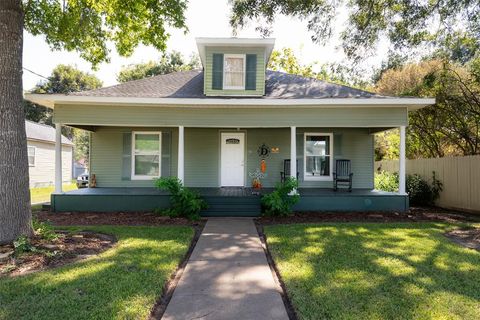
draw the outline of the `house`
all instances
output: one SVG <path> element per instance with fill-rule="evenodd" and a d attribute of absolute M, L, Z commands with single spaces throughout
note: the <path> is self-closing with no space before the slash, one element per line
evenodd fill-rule
<path fill-rule="evenodd" d="M 55 128 L 45 124 L 41 124 L 26 120 L 25 124 L 27 139 L 28 158 L 29 170 L 29 183 L 31 188 L 36 187 L 40 187 L 53 185 L 55 180 Z M 62 182 L 70 182 L 72 178 L 72 169 L 73 143 L 63 135 L 61 142 L 62 148 Z"/>
<path fill-rule="evenodd" d="M 288 164 L 288 174 L 298 179 L 301 198 L 295 210 L 407 210 L 408 198 L 405 191 L 405 128 L 408 124 L 408 112 L 434 103 L 434 99 L 387 97 L 349 87 L 294 75 L 266 70 L 266 66 L 274 46 L 274 39 L 208 38 L 196 38 L 203 70 L 177 72 L 143 79 L 94 90 L 64 95 L 48 95 L 30 94 L 25 97 L 36 103 L 54 109 L 54 123 L 89 130 L 91 134 L 90 174 L 96 176 L 96 188 L 63 193 L 60 187 L 52 197 L 52 208 L 57 211 L 140 211 L 168 205 L 168 195 L 153 189 L 152 179 L 163 176 L 177 176 L 185 185 L 197 189 L 211 205 L 204 215 L 253 215 L 260 213 L 260 199 L 250 192 L 251 180 L 248 174 L 263 166 L 267 175 L 263 181 L 263 192 L 268 192 L 281 179 L 281 172 L 285 172 L 285 160 L 296 159 Z M 374 133 L 393 128 L 401 128 L 401 159 L 400 190 L 397 194 L 374 191 Z M 332 181 L 337 159 L 350 159 L 353 176 L 353 192 L 332 192 Z"/>

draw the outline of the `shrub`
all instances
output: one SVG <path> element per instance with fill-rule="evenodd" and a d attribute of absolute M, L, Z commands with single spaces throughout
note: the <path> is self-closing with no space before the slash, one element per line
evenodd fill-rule
<path fill-rule="evenodd" d="M 44 222 L 42 222 L 34 218 L 32 221 L 33 227 L 35 234 L 43 239 L 48 240 L 55 240 L 58 238 L 58 234 L 54 231 L 54 229 L 51 224 Z"/>
<path fill-rule="evenodd" d="M 266 215 L 275 216 L 287 216 L 292 213 L 292 209 L 293 205 L 297 203 L 300 197 L 297 193 L 293 194 L 293 192 L 298 188 L 298 183 L 296 179 L 290 177 L 283 183 L 278 183 L 276 186 L 274 191 L 262 197 L 262 204 L 264 208 Z"/>
<path fill-rule="evenodd" d="M 154 210 L 155 213 L 168 216 L 172 218 L 177 217 L 184 217 L 190 220 L 196 220 L 200 219 L 200 211 L 207 208 L 207 204 L 201 197 L 199 194 L 185 187 L 179 179 L 175 177 L 163 177 L 156 180 L 155 184 L 158 189 L 168 191 L 170 194 L 170 208 L 164 210 L 160 209 Z"/>
<path fill-rule="evenodd" d="M 377 190 L 381 190 L 389 192 L 397 192 L 398 190 L 399 182 L 398 177 L 398 173 L 392 173 L 385 171 L 381 171 L 380 173 L 376 173 L 375 175 L 374 182 L 375 187 Z"/>
<path fill-rule="evenodd" d="M 416 174 L 412 175 L 407 175 L 406 182 L 406 190 L 409 196 L 410 205 L 433 205 L 436 199 L 438 199 L 443 187 L 442 183 L 436 179 L 434 170 L 432 173 L 432 179 L 431 184 L 420 176 Z M 392 173 L 383 171 L 375 175 L 375 189 L 391 192 L 397 192 L 399 183 L 398 173 Z"/>
<path fill-rule="evenodd" d="M 18 237 L 13 243 L 15 255 L 20 255 L 27 252 L 32 252 L 36 251 L 36 248 L 31 244 L 29 239 L 27 236 L 23 235 L 19 237 Z"/>

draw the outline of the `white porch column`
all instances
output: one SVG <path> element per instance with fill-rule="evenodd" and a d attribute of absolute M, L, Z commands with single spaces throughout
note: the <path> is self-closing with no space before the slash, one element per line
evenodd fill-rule
<path fill-rule="evenodd" d="M 56 130 L 55 139 L 55 193 L 62 193 L 62 144 L 61 137 L 62 139 L 61 129 L 62 125 L 60 123 L 56 123 L 55 126 Z"/>
<path fill-rule="evenodd" d="M 290 175 L 291 177 L 296 179 L 297 177 L 296 172 L 297 174 L 297 165 L 296 158 L 297 160 L 296 149 L 297 149 L 296 144 L 296 127 L 292 126 L 291 129 L 291 140 L 290 159 Z"/>
<path fill-rule="evenodd" d="M 184 180 L 184 126 L 179 126 L 179 130 L 178 151 L 178 161 L 177 176 L 182 182 L 183 184 Z"/>
<path fill-rule="evenodd" d="M 406 194 L 406 141 L 405 143 L 406 137 L 406 127 L 404 126 L 400 126 L 400 143 L 399 164 L 399 193 L 402 194 Z"/>

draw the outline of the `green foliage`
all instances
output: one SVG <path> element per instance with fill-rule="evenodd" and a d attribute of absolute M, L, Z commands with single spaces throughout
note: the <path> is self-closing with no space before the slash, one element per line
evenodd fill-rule
<path fill-rule="evenodd" d="M 15 255 L 20 255 L 24 253 L 37 251 L 36 250 L 36 248 L 31 244 L 29 239 L 27 236 L 23 235 L 19 237 L 13 242 L 13 243 Z"/>
<path fill-rule="evenodd" d="M 112 42 L 121 56 L 130 56 L 138 45 L 152 46 L 159 50 L 164 51 L 170 35 L 166 30 L 172 28 L 187 30 L 184 13 L 188 2 L 184 0 L 147 0 L 127 1 L 107 0 L 85 1 L 70 0 L 60 1 L 29 1 L 23 0 L 24 24 L 25 30 L 34 35 L 43 35 L 52 49 L 58 50 L 77 51 L 81 57 L 90 62 L 95 67 L 102 62 L 109 62 L 109 55 L 108 42 Z"/>
<path fill-rule="evenodd" d="M 292 48 L 283 48 L 280 50 L 273 50 L 267 68 L 274 71 L 282 71 L 290 74 L 299 75 L 305 77 L 309 77 L 343 85 L 352 86 L 364 89 L 367 87 L 367 82 L 362 79 L 359 73 L 355 72 L 352 68 L 342 64 L 332 63 L 334 64 L 320 64 L 316 62 L 305 65 L 300 62 Z"/>
<path fill-rule="evenodd" d="M 173 218 L 178 217 L 184 217 L 190 220 L 200 220 L 200 211 L 207 208 L 207 203 L 203 200 L 199 194 L 182 185 L 182 181 L 175 177 L 161 177 L 155 181 L 156 187 L 161 190 L 167 190 L 170 194 L 170 201 L 171 207 L 163 211 L 159 209 L 155 210 L 156 213 L 168 216 Z"/>
<path fill-rule="evenodd" d="M 480 127 L 480 81 L 478 60 L 474 60 L 463 66 L 446 61 L 438 60 L 430 60 L 417 63 L 411 63 L 401 68 L 389 70 L 383 73 L 381 78 L 376 84 L 376 92 L 387 95 L 427 97 L 435 97 L 437 104 L 409 113 L 409 127 L 407 133 L 407 157 L 412 158 L 423 157 L 427 158 L 434 157 L 441 157 L 451 155 L 471 155 L 480 154 L 480 131 L 476 128 Z"/>
<path fill-rule="evenodd" d="M 386 159 L 391 160 L 399 158 L 399 154 L 400 138 L 398 129 L 393 129 L 386 131 L 382 132 L 375 135 L 375 161 L 378 161 Z"/>
<path fill-rule="evenodd" d="M 347 57 L 359 62 L 367 55 L 375 52 L 378 47 L 378 43 L 386 37 L 396 51 L 418 48 L 420 53 L 424 47 L 435 48 L 442 47 L 451 49 L 456 48 L 463 55 L 477 51 L 480 46 L 480 38 L 477 33 L 480 28 L 480 7 L 477 0 L 454 1 L 456 0 L 434 1 L 394 0 L 332 0 L 310 1 L 284 0 L 238 0 L 233 2 L 230 24 L 236 30 L 246 26 L 251 20 L 256 21 L 258 25 L 257 29 L 265 35 L 271 34 L 271 27 L 277 16 L 284 15 L 305 21 L 313 41 L 324 45 L 335 34 L 340 33 L 341 45 Z M 340 10 L 346 13 L 347 17 L 346 22 L 340 21 L 345 16 L 338 14 Z M 462 40 L 457 42 L 461 35 Z"/>
<path fill-rule="evenodd" d="M 427 181 L 417 174 L 411 175 L 407 175 L 406 182 L 406 190 L 409 196 L 410 204 L 413 205 L 434 205 L 435 200 L 437 200 L 444 185 L 437 179 L 434 171 L 433 170 L 431 181 Z M 374 182 L 375 184 L 375 189 L 390 192 L 398 192 L 399 186 L 399 177 L 397 172 L 391 173 L 386 171 L 382 171 L 375 174 Z"/>
<path fill-rule="evenodd" d="M 117 76 L 117 80 L 122 83 L 128 81 L 141 79 L 157 75 L 166 74 L 173 72 L 191 70 L 200 68 L 200 63 L 197 55 L 193 55 L 187 63 L 184 57 L 178 51 L 172 51 L 174 52 L 163 54 L 159 61 L 150 61 L 146 63 L 134 64 L 123 66 L 121 70 Z"/>
<path fill-rule="evenodd" d="M 386 171 L 382 171 L 380 172 L 375 174 L 374 181 L 375 189 L 384 191 L 389 192 L 397 192 L 398 190 L 399 184 L 398 173 L 393 173 Z"/>
<path fill-rule="evenodd" d="M 35 218 L 32 219 L 33 229 L 35 233 L 35 234 L 43 239 L 51 241 L 52 240 L 58 239 L 58 235 L 55 231 L 52 225 L 46 222 L 42 222 Z"/>
<path fill-rule="evenodd" d="M 262 205 L 265 211 L 265 214 L 271 216 L 289 216 L 292 212 L 292 207 L 299 201 L 300 197 L 296 191 L 298 184 L 297 180 L 289 176 L 284 183 L 277 183 L 274 191 L 268 194 L 262 196 Z"/>

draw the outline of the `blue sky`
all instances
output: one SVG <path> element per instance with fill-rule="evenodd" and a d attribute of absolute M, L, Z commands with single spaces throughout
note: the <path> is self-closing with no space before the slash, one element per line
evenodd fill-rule
<path fill-rule="evenodd" d="M 127 58 L 118 56 L 112 46 L 111 62 L 102 64 L 97 71 L 92 71 L 89 63 L 80 58 L 76 52 L 62 52 L 56 51 L 52 52 L 41 36 L 35 37 L 25 32 L 24 41 L 24 67 L 44 76 L 50 75 L 52 69 L 59 63 L 74 65 L 81 70 L 93 73 L 101 79 L 105 86 L 117 83 L 116 76 L 122 66 L 157 59 L 160 54 L 155 48 L 140 46 L 132 56 Z M 186 13 L 187 23 L 190 31 L 185 35 L 181 30 L 169 30 L 171 37 L 168 43 L 168 51 L 175 50 L 182 52 L 187 57 L 196 51 L 195 37 L 227 37 L 232 36 L 232 30 L 228 23 L 230 8 L 227 0 L 191 0 Z M 290 18 L 280 16 L 273 27 L 272 37 L 276 38 L 275 48 L 292 47 L 303 63 L 308 63 L 316 61 L 321 63 L 330 62 L 340 62 L 344 57 L 342 51 L 335 49 L 339 45 L 338 41 L 333 41 L 326 46 L 322 46 L 312 43 L 305 22 Z M 25 90 L 30 90 L 41 78 L 24 70 L 23 82 Z M 260 37 L 252 25 L 238 33 L 237 37 Z M 366 63 L 372 67 L 380 64 L 381 58 L 370 58 Z M 381 57 L 385 55 L 386 49 L 382 48 L 377 55 Z M 342 26 L 343 22 L 339 21 L 337 28 Z"/>

